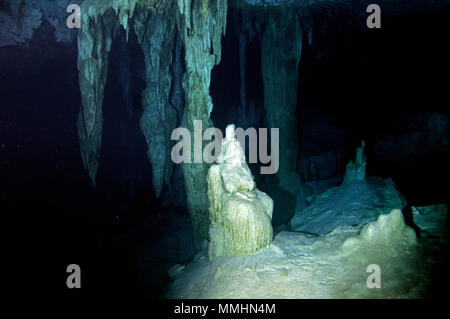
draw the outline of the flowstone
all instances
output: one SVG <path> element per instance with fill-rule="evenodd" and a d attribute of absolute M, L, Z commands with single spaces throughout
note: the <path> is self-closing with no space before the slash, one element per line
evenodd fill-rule
<path fill-rule="evenodd" d="M 308 298 L 316 299 L 345 298 L 422 298 L 426 296 L 429 285 L 429 273 L 426 267 L 435 262 L 434 257 L 427 255 L 418 247 L 416 235 L 412 229 L 405 224 L 401 210 L 395 209 L 388 214 L 380 215 L 378 220 L 365 225 L 338 227 L 328 234 L 317 236 L 304 233 L 284 231 L 276 235 L 271 245 L 257 254 L 253 255 L 215 258 L 209 261 L 205 258 L 199 258 L 186 266 L 182 273 L 171 283 L 163 297 L 184 299 L 189 298 L 275 299 Z M 367 270 L 369 265 L 378 265 L 381 272 L 381 288 L 371 289 L 367 285 L 371 274 Z"/>
<path fill-rule="evenodd" d="M 272 243 L 273 233 L 271 222 L 273 207 L 273 201 L 268 195 L 258 190 L 255 186 L 252 175 L 245 161 L 245 156 L 241 146 L 234 133 L 234 125 L 229 125 L 226 130 L 226 137 L 222 143 L 222 154 L 220 158 L 221 163 L 210 167 L 207 178 L 211 225 L 209 231 L 210 238 L 209 251 L 210 259 L 216 256 L 235 256 L 255 253 Z"/>

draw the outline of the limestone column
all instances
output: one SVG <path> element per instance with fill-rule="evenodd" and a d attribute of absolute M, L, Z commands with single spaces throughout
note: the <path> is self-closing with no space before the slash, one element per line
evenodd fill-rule
<path fill-rule="evenodd" d="M 268 124 L 270 128 L 279 128 L 280 137 L 279 142 L 280 161 L 278 175 L 281 187 L 296 196 L 301 191 L 299 175 L 296 173 L 299 149 L 297 133 L 297 122 L 296 113 L 298 78 L 297 70 L 302 50 L 302 31 L 299 19 L 295 10 L 284 8 L 273 8 L 267 14 L 267 23 L 262 38 L 262 69 L 264 88 L 264 98 Z"/>
<path fill-rule="evenodd" d="M 185 56 L 186 72 L 183 79 L 183 86 L 185 93 L 185 107 L 182 122 L 182 126 L 190 130 L 194 137 L 194 120 L 202 120 L 203 131 L 213 125 L 210 116 L 213 106 L 211 97 L 209 93 L 212 68 L 221 61 L 221 39 L 226 30 L 227 0 L 178 0 L 177 5 L 181 14 L 178 23 L 179 29 L 182 33 L 185 50 Z M 207 245 L 208 239 L 209 219 L 207 189 L 207 174 L 209 165 L 205 163 L 194 163 L 194 153 L 191 154 L 192 163 L 183 163 L 183 169 L 187 203 L 192 222 L 196 247 L 200 249 Z"/>

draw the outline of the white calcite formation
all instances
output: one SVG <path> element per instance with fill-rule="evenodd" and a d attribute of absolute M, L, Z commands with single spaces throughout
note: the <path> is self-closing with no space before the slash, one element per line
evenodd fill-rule
<path fill-rule="evenodd" d="M 229 125 L 226 131 L 226 137 L 223 141 L 221 164 L 212 165 L 208 174 L 208 192 L 211 223 L 209 231 L 210 236 L 209 253 L 210 258 L 218 256 L 235 256 L 255 253 L 266 247 L 272 242 L 273 232 L 271 222 L 273 206 L 273 202 L 270 197 L 256 188 L 252 175 L 245 161 L 245 156 L 241 146 L 234 134 L 234 125 Z"/>
<path fill-rule="evenodd" d="M 422 254 L 414 231 L 404 223 L 402 211 L 393 209 L 389 214 L 381 215 L 377 220 L 365 225 L 339 227 L 327 234 L 319 236 L 304 233 L 283 231 L 277 235 L 271 245 L 257 254 L 231 257 L 218 257 L 211 260 L 199 257 L 185 268 L 182 274 L 175 279 L 165 292 L 164 297 L 173 298 L 319 298 L 412 298 L 425 297 L 428 282 L 427 260 Z M 381 273 L 380 288 L 369 288 L 367 282 L 373 271 L 367 272 L 371 265 L 378 265 Z"/>

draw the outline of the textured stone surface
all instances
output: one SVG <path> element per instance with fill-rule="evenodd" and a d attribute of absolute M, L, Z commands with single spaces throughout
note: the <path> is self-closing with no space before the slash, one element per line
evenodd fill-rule
<path fill-rule="evenodd" d="M 83 105 L 78 124 L 83 162 L 90 175 L 94 185 L 97 170 L 101 140 L 103 91 L 107 72 L 107 55 L 112 37 L 120 25 L 129 33 L 129 19 L 135 16 L 135 31 L 143 49 L 146 61 L 146 77 L 147 87 L 143 94 L 144 113 L 141 120 L 141 128 L 149 145 L 148 155 L 153 167 L 153 184 L 157 196 L 161 192 L 164 182 L 169 183 L 173 168 L 169 156 L 171 143 L 170 134 L 177 123 L 182 106 L 180 79 L 180 49 L 178 43 L 184 43 L 186 72 L 183 79 L 186 105 L 181 125 L 193 132 L 194 120 L 202 120 L 204 129 L 213 126 L 209 117 L 213 106 L 209 92 L 211 70 L 221 60 L 221 38 L 226 28 L 227 0 L 204 1 L 196 0 L 180 0 L 176 2 L 135 0 L 129 1 L 117 1 L 107 0 L 99 1 L 85 0 L 82 6 L 82 27 L 79 34 L 79 61 L 80 85 Z M 201 248 L 207 244 L 209 222 L 206 179 L 208 165 L 201 163 L 184 163 L 183 168 L 187 205 L 191 215 L 197 247 Z M 170 69 L 174 47 L 178 61 L 176 65 L 174 95 L 170 96 L 172 77 Z M 175 40 L 175 24 L 179 32 L 179 39 Z"/>
<path fill-rule="evenodd" d="M 243 152 L 239 142 L 234 135 L 230 136 L 227 130 L 227 136 L 223 141 L 223 163 L 211 166 L 208 175 L 208 192 L 211 223 L 209 231 L 210 235 L 209 254 L 210 258 L 218 256 L 234 256 L 255 253 L 271 243 L 273 234 L 271 222 L 273 206 L 273 202 L 269 196 L 255 188 L 252 175 L 243 157 Z"/>
<path fill-rule="evenodd" d="M 430 238 L 435 239 L 443 244 L 448 242 L 447 220 L 447 216 L 448 210 L 446 204 L 439 204 L 437 205 L 432 205 L 421 207 L 412 207 L 413 220 L 415 224 L 419 227 L 421 231 L 421 235 Z"/>
<path fill-rule="evenodd" d="M 395 208 L 404 209 L 406 202 L 403 197 L 395 188 L 393 183 L 390 179 L 384 180 L 377 178 L 371 178 L 366 181 L 356 181 L 332 188 L 322 194 L 318 195 L 311 205 L 304 209 L 296 213 L 289 223 L 290 229 L 292 230 L 315 234 L 325 234 L 340 226 L 365 224 L 374 220 L 381 214 L 385 214 Z"/>
<path fill-rule="evenodd" d="M 404 224 L 402 213 L 397 209 L 388 214 L 380 216 L 378 220 L 366 225 L 339 227 L 330 233 L 322 236 L 313 236 L 302 233 L 284 231 L 277 235 L 271 245 L 257 254 L 252 255 L 228 257 L 218 257 L 211 260 L 200 258 L 190 263 L 169 287 L 164 296 L 171 298 L 326 298 L 416 298 L 426 296 L 429 272 L 426 267 L 434 261 L 418 249 L 417 240 L 413 230 Z M 367 265 L 378 264 L 381 270 L 381 289 L 368 289 L 367 284 L 368 275 Z"/>
<path fill-rule="evenodd" d="M 414 230 L 405 224 L 402 212 L 398 209 L 394 209 L 388 214 L 380 215 L 377 220 L 368 224 L 363 228 L 358 236 L 348 238 L 341 247 L 343 255 L 347 255 L 353 253 L 358 250 L 367 248 L 367 246 L 376 245 L 382 245 L 389 249 L 390 251 L 393 250 L 391 255 L 401 254 L 401 249 L 403 248 L 407 249 L 417 243 L 417 238 Z M 397 245 L 393 248 L 390 244 L 394 241 Z M 384 253 L 389 254 L 389 250 Z"/>
<path fill-rule="evenodd" d="M 267 12 L 267 22 L 262 38 L 262 69 L 264 88 L 264 100 L 269 128 L 280 128 L 279 142 L 280 159 L 278 175 L 281 187 L 296 196 L 301 191 L 300 178 L 297 172 L 298 155 L 297 120 L 296 114 L 298 77 L 298 66 L 302 50 L 302 28 L 296 11 L 283 8 L 276 8 Z"/>
<path fill-rule="evenodd" d="M 169 184 L 173 173 L 173 163 L 170 156 L 172 143 L 171 134 L 177 124 L 177 112 L 169 101 L 172 82 L 171 68 L 172 60 L 172 54 L 175 44 L 175 22 L 166 15 L 151 14 L 147 11 L 139 10 L 135 18 L 135 28 L 138 40 L 143 50 L 145 58 L 147 88 L 142 93 L 142 105 L 144 110 L 140 122 L 141 129 L 148 145 L 148 156 L 152 166 L 152 173 L 153 187 L 158 197 L 161 192 L 164 183 Z"/>
<path fill-rule="evenodd" d="M 185 104 L 182 126 L 190 130 L 194 137 L 194 120 L 201 120 L 203 130 L 213 126 L 210 116 L 213 106 L 209 92 L 212 68 L 221 61 L 221 39 L 226 29 L 227 0 L 219 0 L 203 1 L 197 0 L 177 0 L 178 9 L 181 14 L 178 23 L 184 42 L 186 71 L 183 81 L 183 86 L 185 93 Z M 183 163 L 183 169 L 187 203 L 191 216 L 196 244 L 198 248 L 206 247 L 208 239 L 209 220 L 207 190 L 207 184 L 206 179 L 209 165 L 205 163 Z"/>
<path fill-rule="evenodd" d="M 78 61 L 77 66 L 79 74 L 79 83 L 82 101 L 82 106 L 77 123 L 80 142 L 80 149 L 84 167 L 89 173 L 93 185 L 95 186 L 97 172 L 100 154 L 102 127 L 103 121 L 102 113 L 103 95 L 107 77 L 108 67 L 108 54 L 111 45 L 113 34 L 117 27 L 114 12 L 110 11 L 93 21 L 89 17 L 87 13 L 90 8 L 82 5 L 82 23 L 78 38 Z"/>
<path fill-rule="evenodd" d="M 176 125 L 176 112 L 167 104 L 171 81 L 169 67 L 171 61 L 171 50 L 173 45 L 174 21 L 160 16 L 171 8 L 168 3 L 163 1 L 154 1 L 146 2 L 138 0 L 126 1 L 115 1 L 109 0 L 97 1 L 85 0 L 81 7 L 82 24 L 78 36 L 78 61 L 79 81 L 82 99 L 82 107 L 77 124 L 80 140 L 81 153 L 84 166 L 88 171 L 94 187 L 99 163 L 102 129 L 102 108 L 104 87 L 107 79 L 108 63 L 108 54 L 113 39 L 117 34 L 117 30 L 121 25 L 125 30 L 127 39 L 129 32 L 129 19 L 133 17 L 135 10 L 139 6 L 139 14 L 136 20 L 136 33 L 143 48 L 146 59 L 146 78 L 148 87 L 143 93 L 143 100 L 144 112 L 141 121 L 141 128 L 148 143 L 153 145 L 149 149 L 148 155 L 153 165 L 153 185 L 158 196 L 164 180 L 169 181 L 172 173 L 172 164 L 168 163 L 167 157 L 170 139 L 170 132 Z M 150 19 L 146 19 L 149 12 L 155 13 Z M 165 125 L 158 125 L 164 120 Z M 147 5 L 141 8 L 140 4 Z M 148 30 L 148 35 L 143 35 Z"/>

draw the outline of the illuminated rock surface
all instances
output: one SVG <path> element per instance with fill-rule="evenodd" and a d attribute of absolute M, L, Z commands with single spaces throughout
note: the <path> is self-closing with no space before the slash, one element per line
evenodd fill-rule
<path fill-rule="evenodd" d="M 210 236 L 209 253 L 210 258 L 218 256 L 234 256 L 255 253 L 269 245 L 272 241 L 273 232 L 271 222 L 273 206 L 273 202 L 270 197 L 256 188 L 250 171 L 245 161 L 245 157 L 239 141 L 234 137 L 234 125 L 228 125 L 226 133 L 226 137 L 223 141 L 223 159 L 221 164 L 211 166 L 208 175 L 208 192 L 211 223 L 209 231 Z"/>
<path fill-rule="evenodd" d="M 339 227 L 330 233 L 322 236 L 314 236 L 302 233 L 290 232 L 282 232 L 276 236 L 272 244 L 258 254 L 233 257 L 218 257 L 210 261 L 205 257 L 200 257 L 186 267 L 184 271 L 167 289 L 165 297 L 174 298 L 412 298 L 424 296 L 424 288 L 428 285 L 426 265 L 420 265 L 417 240 L 414 231 L 404 224 L 402 212 L 394 210 L 389 214 L 380 216 L 377 221 L 370 223 L 365 226 L 351 226 Z M 368 276 L 367 265 L 376 264 L 381 267 L 381 289 L 369 289 L 366 284 Z"/>
<path fill-rule="evenodd" d="M 311 205 L 304 209 L 297 212 L 289 223 L 290 229 L 296 231 L 300 231 L 313 234 L 325 234 L 340 226 L 365 224 L 376 219 L 381 214 L 387 214 L 392 208 L 404 208 L 406 203 L 403 197 L 395 188 L 393 183 L 390 179 L 384 180 L 377 178 L 370 178 L 366 181 L 355 181 L 351 183 L 345 183 L 338 187 L 334 187 L 319 195 L 312 201 Z"/>

